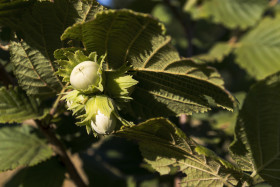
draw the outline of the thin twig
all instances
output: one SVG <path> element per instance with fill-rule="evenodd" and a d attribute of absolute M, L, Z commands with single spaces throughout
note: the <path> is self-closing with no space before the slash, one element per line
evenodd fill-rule
<path fill-rule="evenodd" d="M 70 176 L 70 177 L 73 181 L 78 187 L 85 187 L 87 186 L 77 171 L 73 163 L 68 155 L 64 146 L 61 141 L 57 138 L 55 133 L 52 129 L 50 125 L 43 125 L 41 120 L 37 120 L 35 121 L 38 127 L 41 131 L 44 134 L 51 144 L 54 152 L 59 156 L 61 160 L 64 164 Z M 50 115 L 53 117 L 55 115 L 56 111 L 59 106 L 60 101 L 63 95 L 63 94 L 69 85 L 69 83 L 67 83 L 63 88 L 59 94 L 50 111 Z"/>
<path fill-rule="evenodd" d="M 51 110 L 50 111 L 50 115 L 54 115 L 55 114 L 58 107 L 60 101 L 63 95 L 63 94 L 69 85 L 71 83 L 67 83 L 63 88 L 59 94 L 53 105 Z"/>
<path fill-rule="evenodd" d="M 52 129 L 51 130 L 50 126 L 44 126 L 40 120 L 37 120 L 35 121 L 38 127 L 41 131 L 44 134 L 51 144 L 54 152 L 59 156 L 61 160 L 64 164 L 71 178 L 75 184 L 79 187 L 85 187 L 87 186 L 83 180 L 82 179 L 70 158 L 67 153 L 65 148 L 61 142 L 56 136 Z"/>
<path fill-rule="evenodd" d="M 183 28 L 188 42 L 187 57 L 191 57 L 193 53 L 193 49 L 192 40 L 193 36 L 192 25 L 191 19 L 188 19 L 186 22 L 185 19 L 183 17 L 182 12 L 181 12 L 176 8 L 178 7 L 173 6 L 170 0 L 163 0 L 168 7 L 169 7 L 176 18 L 179 21 Z"/>

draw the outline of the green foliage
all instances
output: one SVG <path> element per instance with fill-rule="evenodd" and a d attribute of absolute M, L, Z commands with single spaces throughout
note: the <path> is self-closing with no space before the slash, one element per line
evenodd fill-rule
<path fill-rule="evenodd" d="M 163 186 L 170 186 L 178 181 L 181 186 L 270 186 L 279 186 L 280 182 L 279 112 L 280 70 L 279 62 L 280 26 L 279 2 L 274 0 L 168 0 L 158 1 L 140 0 L 128 1 L 118 0 L 118 8 L 126 6 L 132 9 L 108 10 L 93 0 L 57 0 L 53 1 L 19 0 L 0 0 L 0 71 L 4 73 L 0 80 L 0 85 L 14 84 L 8 88 L 0 87 L 0 124 L 0 141 L 0 172 L 22 167 L 5 186 L 61 186 L 65 177 L 65 168 L 69 168 L 69 162 L 65 158 L 64 151 L 78 154 L 82 160 L 84 169 L 88 176 L 89 185 L 134 186 L 156 185 Z M 99 54 L 99 91 L 95 93 L 72 89 L 69 78 L 74 66 L 85 60 L 98 61 Z M 253 81 L 263 79 L 253 86 L 247 95 L 242 110 L 238 111 L 237 99 L 225 89 L 223 77 L 228 88 L 234 93 L 241 92 L 243 98 Z M 34 122 L 54 146 L 54 152 L 64 164 L 60 163 L 56 157 L 46 161 L 54 154 L 37 129 L 31 126 L 11 123 L 29 123 Z M 214 108 L 211 112 L 190 117 L 185 115 L 179 121 L 180 129 L 164 117 L 168 117 L 175 122 L 181 114 L 205 113 Z M 118 137 L 101 137 L 97 139 L 86 134 L 92 129 L 101 134 L 112 133 Z M 119 136 L 138 141 L 140 151 L 134 142 L 128 143 Z M 148 14 L 134 12 L 133 9 L 151 13 L 155 18 Z M 230 153 L 236 165 L 230 163 Z M 229 153 L 227 148 L 234 137 Z M 86 129 L 73 125 L 86 125 Z M 208 66 L 209 62 L 219 70 Z M 69 175 L 75 181 L 70 168 Z M 178 173 L 185 174 L 179 180 Z M 165 176 L 154 175 L 156 171 Z M 137 125 L 132 124 L 150 119 Z M 73 117 L 66 109 L 72 110 Z M 220 110 L 216 106 L 230 111 Z M 234 122 L 237 121 L 234 134 Z M 75 79 L 78 86 L 80 79 Z M 181 57 L 187 54 L 190 58 Z"/>
<path fill-rule="evenodd" d="M 32 126 L 22 125 L 24 126 L 12 127 L 4 127 L 0 128 L 0 143 L 1 141 L 0 148 L 0 171 L 4 171 L 14 169 L 20 166 L 32 166 L 41 162 L 51 157 L 52 155 L 52 151 L 48 145 L 47 145 L 45 140 L 41 138 L 36 130 Z"/>
<path fill-rule="evenodd" d="M 1 65 L 6 68 L 4 69 L 9 73 L 13 71 L 13 68 L 11 63 L 7 61 L 5 61 L 1 59 L 0 60 L 0 65 Z"/>
<path fill-rule="evenodd" d="M 31 6 L 34 1 L 18 0 L 13 1 L 7 0 L 2 0 L 0 6 L 0 21 L 1 25 L 3 24 L 7 24 L 6 21 L 13 18 L 16 19 L 16 16 L 21 14 L 23 12 L 30 6 Z"/>
<path fill-rule="evenodd" d="M 185 136 L 185 134 L 173 124 L 169 121 L 163 118 L 155 118 L 142 123 L 130 128 L 124 129 L 116 133 L 117 136 L 125 137 L 129 139 L 136 140 L 139 144 L 143 156 L 148 163 L 156 170 L 162 174 L 169 174 L 172 168 L 176 168 L 187 175 L 182 181 L 181 186 L 213 186 L 236 185 L 238 180 L 242 180 L 246 178 L 245 174 L 242 174 L 240 170 L 226 161 L 220 158 L 213 152 L 204 147 L 198 145 L 191 139 Z"/>
<path fill-rule="evenodd" d="M 171 10 L 166 6 L 164 4 L 160 4 L 160 3 L 154 7 L 151 13 L 151 14 L 157 18 L 165 25 L 166 29 L 168 35 L 171 35 L 172 39 L 171 43 L 176 46 L 176 47 L 180 52 L 180 49 L 186 51 L 187 51 L 187 48 L 188 44 L 187 39 L 185 36 L 184 29 L 181 24 L 179 20 L 178 21 L 174 15 L 173 15 Z"/>
<path fill-rule="evenodd" d="M 54 158 L 51 159 L 41 163 L 35 166 L 27 168 L 25 168 L 16 173 L 5 185 L 5 187 L 13 187 L 17 186 L 32 187 L 38 186 L 45 187 L 61 187 L 63 183 L 65 176 L 65 169 L 58 159 L 54 157 Z"/>
<path fill-rule="evenodd" d="M 200 55 L 196 56 L 198 58 L 202 60 L 204 60 L 208 62 L 213 62 L 215 61 L 222 62 L 225 56 L 229 55 L 232 51 L 233 50 L 233 46 L 229 43 L 225 42 L 219 42 L 221 43 L 216 43 L 210 50 L 207 54 Z"/>
<path fill-rule="evenodd" d="M 128 101 L 132 99 L 130 96 L 133 90 L 134 90 L 134 86 L 139 82 L 135 80 L 134 80 L 132 76 L 126 74 L 130 67 L 126 68 L 122 68 L 117 71 L 112 71 L 106 72 L 106 86 L 107 92 L 112 99 L 115 99 L 120 102 L 124 102 Z"/>
<path fill-rule="evenodd" d="M 280 55 L 279 50 L 280 52 L 280 40 L 279 36 L 280 32 L 280 16 L 273 18 L 266 18 L 260 22 L 260 24 L 243 37 L 237 45 L 237 49 L 236 49 L 235 53 L 237 57 L 236 62 L 250 74 L 250 75 L 259 80 L 264 78 L 269 75 L 275 73 L 280 70 L 280 65 L 279 61 Z"/>
<path fill-rule="evenodd" d="M 240 109 L 246 96 L 247 95 L 243 92 L 241 92 L 234 94 L 234 95 L 238 101 L 238 107 L 235 108 L 233 112 L 227 111 L 219 111 L 219 112 L 212 115 L 207 116 L 205 120 L 209 120 L 210 125 L 211 123 L 212 128 L 218 130 L 218 129 L 222 130 L 227 134 L 233 136 L 234 132 L 234 130 L 238 115 Z"/>
<path fill-rule="evenodd" d="M 63 44 L 60 40 L 60 36 L 67 27 L 77 22 L 82 22 L 91 18 L 97 12 L 102 10 L 103 8 L 96 3 L 96 1 L 88 1 L 84 3 L 81 1 L 75 1 L 71 2 L 66 0 L 60 0 L 52 2 L 47 1 L 43 2 L 35 2 L 30 11 L 25 11 L 20 18 L 15 20 L 11 18 L 11 19 L 7 21 L 12 23 L 12 28 L 17 31 L 18 38 L 23 38 L 24 41 L 20 40 L 12 44 L 11 49 L 11 59 L 14 64 L 15 68 L 14 72 L 18 79 L 20 86 L 30 95 L 40 96 L 44 97 L 57 94 L 63 86 L 57 75 L 53 75 L 57 68 L 54 62 L 53 52 L 57 49 L 63 47 Z"/>
<path fill-rule="evenodd" d="M 155 53 L 162 48 L 166 48 L 165 51 L 170 50 L 169 54 L 164 54 L 174 60 L 178 60 L 179 57 L 175 49 L 170 45 L 170 38 L 164 36 L 164 26 L 155 19 L 146 14 L 136 13 L 129 10 L 121 10 L 119 11 L 109 10 L 97 14 L 94 20 L 81 24 L 77 24 L 67 29 L 61 37 L 62 41 L 68 38 L 82 41 L 87 51 L 96 51 L 98 55 L 107 53 L 107 57 L 109 69 L 116 69 L 128 63 L 133 65 L 134 68 L 142 67 L 143 64 L 147 64 L 150 60 L 149 58 L 153 57 L 153 53 Z"/>
<path fill-rule="evenodd" d="M 132 65 L 131 71 L 136 79 L 139 83 L 131 96 L 133 100 L 131 103 L 132 111 L 141 117 L 162 116 L 178 115 L 182 113 L 191 114 L 194 112 L 204 112 L 210 109 L 210 105 L 207 97 L 212 99 L 216 105 L 231 110 L 233 107 L 233 100 L 230 94 L 223 88 L 220 76 L 215 70 L 202 64 L 197 63 L 190 59 L 181 60 L 178 53 L 172 46 L 170 37 L 165 35 L 165 27 L 153 18 L 146 14 L 137 13 L 127 10 L 122 10 L 116 11 L 110 10 L 97 14 L 93 20 L 85 23 L 79 23 L 67 29 L 62 36 L 62 40 L 69 39 L 82 41 L 85 48 L 88 52 L 95 51 L 99 54 L 107 54 L 108 69 L 116 69 L 126 64 Z"/>
<path fill-rule="evenodd" d="M 43 117 L 48 111 L 48 109 L 41 108 L 39 100 L 32 97 L 26 95 L 22 90 L 17 87 L 14 87 L 10 86 L 7 90 L 4 86 L 0 88 L 0 123 L 10 123 L 17 122 L 19 123 L 25 121 L 23 120 L 32 119 L 37 119 Z"/>
<path fill-rule="evenodd" d="M 75 51 L 75 53 L 70 52 L 70 50 L 62 49 L 63 50 L 59 50 L 55 51 L 56 56 L 61 57 L 56 61 L 60 66 L 56 74 L 61 75 L 59 76 L 63 77 L 63 82 L 70 82 L 70 77 L 71 73 L 75 66 L 76 66 L 82 62 L 85 61 L 89 61 L 98 62 L 96 53 L 92 53 L 88 56 L 86 56 L 83 52 L 79 50 Z M 61 61 L 60 58 L 64 58 L 65 58 L 66 56 L 67 60 L 64 59 L 62 60 Z M 104 61 L 100 59 L 99 62 L 102 61 Z M 57 53 L 61 54 L 59 56 Z M 101 63 L 97 63 L 99 64 Z"/>
<path fill-rule="evenodd" d="M 245 0 L 247 1 L 241 0 L 203 0 L 202 5 L 198 3 L 198 0 L 191 0 L 186 3 L 185 7 L 185 11 L 190 12 L 194 19 L 209 18 L 215 23 L 221 23 L 226 27 L 231 29 L 236 28 L 246 29 L 247 28 L 253 26 L 256 22 L 260 20 L 263 13 L 268 6 L 267 0 Z"/>
<path fill-rule="evenodd" d="M 69 92 L 64 96 L 61 99 L 66 101 L 68 106 L 68 110 L 71 110 L 73 113 L 74 116 L 76 113 L 79 114 L 85 110 L 84 105 L 87 101 L 88 100 L 88 96 L 85 95 L 77 90 L 74 90 Z"/>
<path fill-rule="evenodd" d="M 279 148 L 280 128 L 279 124 L 280 116 L 279 112 L 280 110 L 279 94 L 280 90 L 280 72 L 270 76 L 254 85 L 246 97 L 243 107 L 239 114 L 235 133 L 236 133 L 235 141 L 233 143 L 230 148 L 238 164 L 243 170 L 252 172 L 252 176 L 256 180 L 260 175 L 261 178 L 274 186 L 279 185 L 280 181 L 280 167 L 279 163 L 280 155 Z"/>
<path fill-rule="evenodd" d="M 59 92 L 63 85 L 62 85 L 58 79 L 58 77 L 53 75 L 54 69 L 52 62 L 36 49 L 34 49 L 25 42 L 13 42 L 10 49 L 11 55 L 11 60 L 14 66 L 14 72 L 18 80 L 20 85 L 29 95 L 44 96 L 54 95 Z"/>
<path fill-rule="evenodd" d="M 105 59 L 105 56 L 98 57 L 95 51 L 86 56 L 82 51 L 78 50 L 73 53 L 66 49 L 61 50 L 54 51 L 57 57 L 61 57 L 63 59 L 57 59 L 56 61 L 59 65 L 60 67 L 56 73 L 62 77 L 64 82 L 70 82 L 70 76 L 74 68 L 79 64 L 85 61 L 91 61 L 98 64 L 99 69 L 98 67 L 97 74 L 98 78 L 96 82 L 94 84 L 90 85 L 89 85 L 87 89 L 77 89 L 83 93 L 87 93 L 102 92 L 104 88 L 103 87 L 103 76 L 104 78 L 103 69 L 103 63 Z M 65 56 L 67 59 L 66 61 L 64 58 Z M 73 86 L 69 87 L 73 89 Z"/>
<path fill-rule="evenodd" d="M 131 141 L 113 136 L 108 136 L 99 141 L 94 147 L 90 148 L 90 151 L 94 151 L 94 154 L 87 154 L 84 152 L 80 154 L 83 161 L 83 168 L 89 177 L 89 186 L 121 186 L 134 187 L 139 186 L 139 187 L 160 186 L 173 186 L 173 182 L 174 176 L 159 176 L 146 170 L 146 169 L 142 167 L 143 163 L 143 159 L 139 150 L 138 145 Z M 153 184 L 151 180 L 154 180 Z"/>
<path fill-rule="evenodd" d="M 201 112 L 205 112 L 211 109 L 210 106 L 210 102 L 207 97 L 213 99 L 214 103 L 218 105 L 230 110 L 232 109 L 232 101 L 229 97 L 229 93 L 228 93 L 220 87 L 213 84 L 207 81 L 201 80 L 198 78 L 212 73 L 210 68 L 202 69 L 205 67 L 197 65 L 189 60 L 185 60 L 173 65 L 168 68 L 169 71 L 158 71 L 138 70 L 134 77 L 139 82 L 131 96 L 134 100 L 130 103 L 133 110 L 136 114 L 147 117 L 160 116 L 166 116 L 183 114 L 184 113 L 190 115 L 193 113 Z M 188 71 L 185 67 L 189 67 L 190 73 L 179 72 L 180 70 L 184 70 Z M 210 75 L 209 79 L 220 79 L 212 75 Z M 182 69 L 181 65 L 184 66 L 184 61 L 186 66 Z M 212 74 L 216 74 L 215 70 Z M 194 76 L 191 75 L 193 71 Z M 147 102 L 142 102 L 144 100 Z"/>

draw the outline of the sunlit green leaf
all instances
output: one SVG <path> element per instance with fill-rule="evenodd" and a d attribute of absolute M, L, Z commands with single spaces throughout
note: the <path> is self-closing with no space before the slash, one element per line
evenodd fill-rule
<path fill-rule="evenodd" d="M 165 35 L 165 29 L 163 25 L 147 14 L 136 13 L 128 10 L 109 10 L 97 14 L 93 20 L 85 23 L 79 23 L 67 29 L 61 37 L 64 40 L 69 39 L 82 41 L 85 48 L 88 52 L 95 51 L 99 54 L 107 54 L 107 61 L 108 69 L 117 69 L 126 64 L 132 65 L 131 72 L 139 83 L 135 88 L 131 105 L 133 107 L 137 106 L 137 115 L 142 117 L 178 115 L 182 113 L 204 112 L 210 109 L 210 103 L 209 99 L 213 101 L 214 105 L 222 107 L 231 110 L 233 106 L 231 95 L 223 88 L 223 82 L 219 74 L 215 69 L 208 67 L 202 63 L 193 61 L 192 59 L 181 59 L 177 51 L 171 44 L 171 38 Z M 157 110 L 152 109 L 153 107 Z"/>
<path fill-rule="evenodd" d="M 210 0 L 206 0 L 202 1 L 202 3 L 197 0 L 191 0 L 186 3 L 185 8 L 184 6 L 185 11 L 190 12 L 194 19 L 199 19 L 203 18 L 210 19 L 215 23 L 221 23 L 226 27 L 231 29 L 236 28 L 246 29 L 247 28 L 254 25 L 261 17 L 263 13 L 268 6 L 268 1 L 264 0 Z"/>
<path fill-rule="evenodd" d="M 59 92 L 63 85 L 62 85 L 57 76 L 53 75 L 55 69 L 51 60 L 46 58 L 45 58 L 43 54 L 38 50 L 32 47 L 26 43 L 22 41 L 17 43 L 13 42 L 10 49 L 11 53 L 11 60 L 13 64 L 14 68 L 14 72 L 17 77 L 19 84 L 29 95 L 46 96 L 54 95 Z"/>
<path fill-rule="evenodd" d="M 195 57 L 205 61 L 210 62 L 216 61 L 221 62 L 224 58 L 226 56 L 230 54 L 233 49 L 233 48 L 229 43 L 225 42 L 219 42 L 221 43 L 216 43 L 210 50 L 207 54 L 204 54 L 196 56 Z"/>
<path fill-rule="evenodd" d="M 273 18 L 266 18 L 260 22 L 260 24 L 243 37 L 237 45 L 237 48 L 235 52 L 236 56 L 236 63 L 238 64 L 250 74 L 250 75 L 259 80 L 264 78 L 267 76 L 280 70 L 280 36 L 279 38 L 280 32 L 280 16 Z"/>

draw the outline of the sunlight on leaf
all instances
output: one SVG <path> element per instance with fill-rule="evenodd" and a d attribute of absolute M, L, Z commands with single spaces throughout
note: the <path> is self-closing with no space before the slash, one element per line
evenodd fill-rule
<path fill-rule="evenodd" d="M 186 12 L 190 12 L 194 19 L 209 19 L 215 23 L 221 23 L 226 27 L 231 29 L 238 28 L 245 29 L 254 25 L 261 17 L 263 13 L 268 6 L 267 0 L 209 0 L 205 0 L 199 5 L 197 0 L 191 0 L 186 3 L 184 8 Z"/>
<path fill-rule="evenodd" d="M 255 78 L 259 80 L 264 78 L 267 76 L 280 70 L 280 36 L 279 38 L 280 32 L 280 16 L 273 18 L 266 18 L 260 22 L 260 24 L 249 32 L 241 39 L 239 43 L 237 43 L 237 48 L 234 53 L 236 54 L 236 63 L 248 72 L 248 74 Z"/>
<path fill-rule="evenodd" d="M 130 107 L 132 107 L 131 113 L 146 118 L 153 116 L 161 116 L 178 115 L 183 113 L 188 114 L 195 112 L 204 112 L 211 109 L 210 103 L 207 98 L 211 98 L 217 106 L 232 110 L 233 106 L 233 99 L 230 93 L 225 90 L 223 86 L 223 82 L 218 72 L 213 68 L 209 67 L 202 63 L 191 59 L 181 59 L 177 51 L 171 44 L 171 38 L 165 35 L 165 28 L 159 21 L 147 14 L 138 13 L 128 10 L 108 10 L 97 14 L 93 20 L 83 23 L 79 23 L 67 29 L 61 37 L 62 40 L 81 40 L 87 52 L 96 51 L 98 55 L 106 53 L 108 69 L 113 70 L 117 69 L 126 64 L 132 65 L 131 73 L 139 83 L 136 87 L 132 95 L 133 100 Z"/>
<path fill-rule="evenodd" d="M 132 140 L 135 140 L 139 143 L 140 149 L 145 160 L 147 162 L 157 171 L 162 174 L 168 174 L 172 168 L 177 168 L 177 171 L 180 171 L 186 174 L 186 177 L 182 179 L 181 186 L 213 186 L 236 185 L 238 180 L 244 180 L 249 177 L 243 174 L 233 165 L 219 157 L 212 151 L 195 143 L 192 139 L 188 138 L 184 133 L 168 120 L 163 118 L 155 118 L 129 128 L 121 130 L 116 133 L 117 136 L 125 137 Z"/>

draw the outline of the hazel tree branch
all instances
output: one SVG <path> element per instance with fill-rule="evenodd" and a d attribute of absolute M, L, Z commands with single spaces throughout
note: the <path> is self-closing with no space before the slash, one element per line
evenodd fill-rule
<path fill-rule="evenodd" d="M 41 120 L 36 120 L 35 122 L 40 130 L 45 136 L 48 140 L 52 146 L 53 151 L 58 155 L 65 166 L 70 176 L 70 177 L 73 181 L 78 187 L 85 187 L 87 186 L 79 174 L 68 154 L 63 144 L 57 137 L 51 125 L 47 124 L 48 125 L 43 124 Z M 59 108 L 61 97 L 62 99 L 63 94 L 66 90 L 69 85 L 69 83 L 67 83 L 63 88 L 59 94 L 52 107 L 50 111 L 49 115 L 52 119 L 56 114 L 58 106 Z"/>
<path fill-rule="evenodd" d="M 38 127 L 45 136 L 48 139 L 52 146 L 53 151 L 58 155 L 65 166 L 70 176 L 70 177 L 73 181 L 78 187 L 87 187 L 86 183 L 82 179 L 74 165 L 66 151 L 65 147 L 64 146 L 60 140 L 58 139 L 53 130 L 50 126 L 44 126 L 40 120 L 37 120 L 35 121 Z"/>

